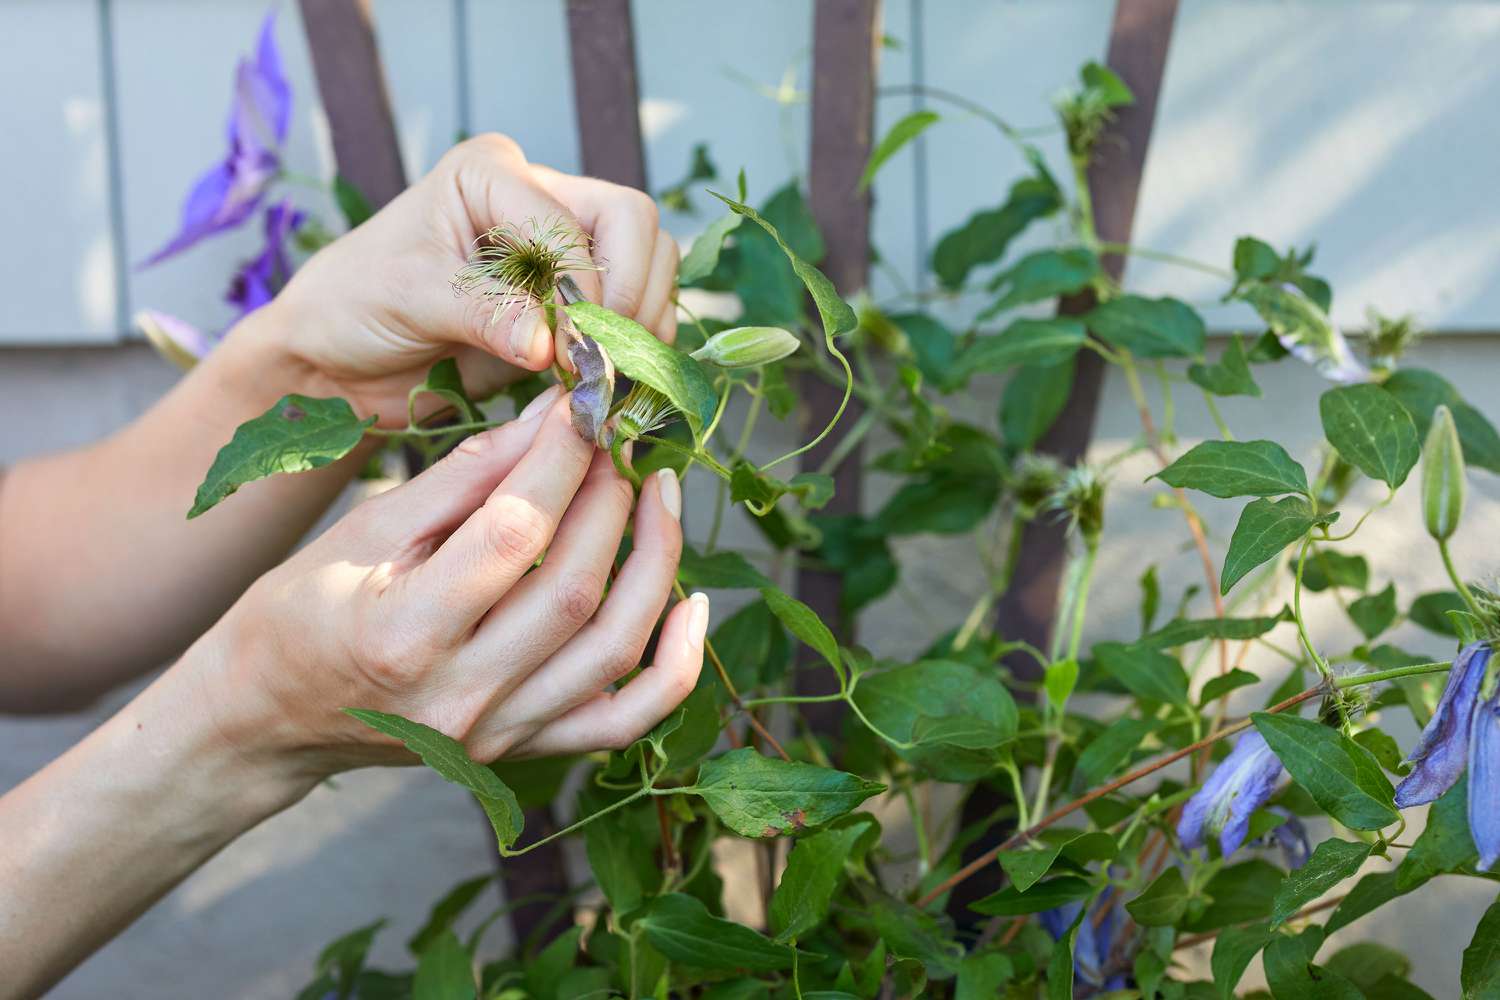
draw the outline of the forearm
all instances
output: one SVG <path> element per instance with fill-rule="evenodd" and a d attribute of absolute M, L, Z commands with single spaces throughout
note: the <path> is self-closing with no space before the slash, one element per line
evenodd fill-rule
<path fill-rule="evenodd" d="M 171 670 L 80 744 L 0 799 L 0 970 L 0 1000 L 38 996 L 233 838 L 301 797 L 313 783 L 270 756 L 261 757 L 223 736 L 198 694 L 200 676 L 186 660 Z"/>
<path fill-rule="evenodd" d="M 11 469 L 0 492 L 0 641 L 5 647 L 5 670 L 0 671 L 0 710 L 47 710 L 81 703 L 122 680 L 168 661 L 212 623 L 255 577 L 279 561 L 332 501 L 368 455 L 366 447 L 331 467 L 300 475 L 276 477 L 244 487 L 232 500 L 190 523 L 184 516 L 207 469 L 239 424 L 265 410 L 286 391 L 334 395 L 279 349 L 287 320 L 274 303 L 241 323 L 221 347 L 136 421 L 100 443 L 72 452 L 23 462 Z"/>

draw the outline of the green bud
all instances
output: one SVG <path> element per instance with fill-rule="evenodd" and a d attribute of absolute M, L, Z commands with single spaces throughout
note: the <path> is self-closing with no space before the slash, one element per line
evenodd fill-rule
<path fill-rule="evenodd" d="M 773 327 L 737 327 L 715 334 L 701 347 L 692 353 L 693 358 L 724 368 L 756 367 L 780 360 L 795 352 L 800 345 L 798 338 L 785 329 Z"/>
<path fill-rule="evenodd" d="M 1426 529 L 1433 538 L 1443 542 L 1454 534 L 1462 513 L 1465 484 L 1465 467 L 1460 442 L 1452 416 L 1448 408 L 1440 405 L 1436 408 L 1422 452 L 1422 499 L 1423 515 Z"/>

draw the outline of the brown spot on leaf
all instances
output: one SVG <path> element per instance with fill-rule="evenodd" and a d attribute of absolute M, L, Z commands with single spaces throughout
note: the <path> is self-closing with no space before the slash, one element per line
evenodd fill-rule
<path fill-rule="evenodd" d="M 774 826 L 767 825 L 762 832 L 760 836 L 767 838 L 773 838 L 778 836 L 783 832 Z"/>
<path fill-rule="evenodd" d="M 305 411 L 300 407 L 293 403 L 287 403 L 281 408 L 280 415 L 282 419 L 293 422 L 302 420 L 306 415 Z"/>
<path fill-rule="evenodd" d="M 782 812 L 783 817 L 788 821 L 792 828 L 799 829 L 805 828 L 806 824 L 806 817 L 805 810 L 799 809 L 789 811 Z"/>

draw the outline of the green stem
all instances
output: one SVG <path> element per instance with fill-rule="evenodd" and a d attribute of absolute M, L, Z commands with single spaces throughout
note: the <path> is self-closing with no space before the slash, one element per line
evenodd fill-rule
<path fill-rule="evenodd" d="M 1482 621 L 1484 616 L 1475 597 L 1457 572 L 1451 556 L 1450 550 L 1446 539 L 1441 539 L 1437 542 L 1445 569 L 1455 587 L 1472 614 Z"/>
<path fill-rule="evenodd" d="M 635 471 L 625 460 L 622 450 L 624 446 L 623 435 L 616 434 L 611 442 L 609 451 L 611 459 L 618 474 L 632 485 L 638 491 L 642 486 L 640 477 Z"/>
<path fill-rule="evenodd" d="M 1133 256 L 1160 261 L 1199 271 L 1231 282 L 1235 280 L 1235 274 L 1222 268 L 1190 258 L 1124 243 L 1104 242 L 1097 245 L 1100 252 L 1104 253 Z"/>
<path fill-rule="evenodd" d="M 1316 668 L 1325 681 L 1332 681 L 1330 668 L 1317 651 L 1314 646 L 1307 631 L 1301 608 L 1301 599 L 1303 587 L 1303 573 L 1307 554 L 1313 540 L 1309 534 L 1304 539 L 1299 552 L 1294 580 L 1293 613 L 1301 641 Z"/>
<path fill-rule="evenodd" d="M 709 454 L 705 451 L 690 449 L 670 440 L 647 434 L 642 434 L 638 440 L 689 458 L 702 464 L 721 478 L 727 481 L 732 477 L 730 471 L 721 465 Z"/>
<path fill-rule="evenodd" d="M 854 426 L 835 444 L 817 470 L 820 474 L 831 475 L 854 450 L 874 427 L 882 414 L 876 409 L 870 408 L 860 415 Z"/>
<path fill-rule="evenodd" d="M 1207 409 L 1217 428 L 1222 439 L 1226 441 L 1235 441 L 1235 436 L 1227 424 L 1212 394 L 1205 390 L 1200 390 Z"/>
<path fill-rule="evenodd" d="M 707 443 L 711 438 L 716 430 L 726 409 L 736 383 L 733 379 L 726 379 L 726 384 L 723 392 L 718 401 L 715 413 L 710 423 L 703 433 L 701 439 L 702 445 L 706 447 Z"/>
<path fill-rule="evenodd" d="M 771 696 L 741 700 L 744 708 L 751 708 L 765 705 L 782 704 L 803 704 L 835 702 L 844 700 L 846 695 L 842 692 L 824 695 L 801 695 Z"/>
<path fill-rule="evenodd" d="M 931 854 L 925 822 L 912 790 L 910 780 L 901 782 L 901 792 L 910 813 L 917 847 L 919 864 L 918 869 L 918 877 L 923 879 L 931 868 Z"/>
<path fill-rule="evenodd" d="M 840 420 L 847 406 L 855 385 L 853 372 L 847 359 L 834 343 L 832 334 L 825 330 L 825 345 L 829 353 L 836 358 L 842 368 L 844 377 L 844 391 L 838 407 L 832 417 L 821 431 L 812 439 L 796 449 L 781 456 L 762 466 L 761 471 L 767 471 L 782 463 L 805 453 L 818 445 L 830 433 Z"/>
<path fill-rule="evenodd" d="M 614 812 L 649 795 L 662 793 L 647 784 L 630 795 L 597 811 L 569 825 L 518 850 L 501 847 L 499 852 L 502 857 L 520 857 L 548 843 L 571 833 L 606 815 Z"/>
<path fill-rule="evenodd" d="M 1451 669 L 1452 663 L 1448 661 L 1433 661 L 1424 663 L 1338 678 L 1333 681 L 1333 686 L 1338 689 L 1346 689 L 1409 677 L 1443 672 Z"/>

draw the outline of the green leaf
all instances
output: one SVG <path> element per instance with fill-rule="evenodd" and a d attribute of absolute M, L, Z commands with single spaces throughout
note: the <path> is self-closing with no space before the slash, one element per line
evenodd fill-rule
<path fill-rule="evenodd" d="M 825 829 L 798 839 L 789 853 L 785 869 L 772 897 L 769 912 L 771 926 L 781 941 L 802 937 L 822 923 L 828 914 L 833 896 L 844 879 L 845 864 L 858 858 L 861 841 L 866 849 L 879 836 L 879 824 L 868 814 L 856 814 L 835 822 Z"/>
<path fill-rule="evenodd" d="M 1004 389 L 999 414 L 1000 427 L 1006 445 L 1019 452 L 1032 448 L 1054 424 L 1070 398 L 1075 372 L 1075 361 L 1070 358 L 1055 364 L 1029 364 L 1018 367 Z"/>
<path fill-rule="evenodd" d="M 1004 290 L 1003 294 L 979 315 L 981 321 L 999 313 L 1025 304 L 1071 294 L 1090 286 L 1102 274 L 1097 256 L 1088 248 L 1077 247 L 1059 250 L 1043 250 L 1028 254 L 1011 267 L 999 273 L 988 286 L 993 293 Z"/>
<path fill-rule="evenodd" d="M 1177 357 L 1193 357 L 1202 353 L 1206 337 L 1203 319 L 1187 304 L 1172 298 L 1150 299 L 1134 295 L 1121 295 L 1101 304 L 1084 317 L 1084 323 L 1101 339 L 1114 346 L 1124 348 L 1142 358 Z"/>
<path fill-rule="evenodd" d="M 1278 501 L 1257 498 L 1244 508 L 1233 534 L 1222 568 L 1220 581 L 1221 593 L 1226 593 L 1241 579 L 1253 569 L 1277 555 L 1287 546 L 1301 539 L 1316 526 L 1330 524 L 1338 517 L 1337 513 L 1317 514 L 1306 499 L 1290 495 Z"/>
<path fill-rule="evenodd" d="M 761 588 L 761 593 L 771 611 L 793 635 L 820 655 L 843 678 L 844 671 L 837 642 L 833 634 L 810 607 L 773 586 Z"/>
<path fill-rule="evenodd" d="M 1015 968 L 1010 958 L 998 951 L 972 953 L 965 957 L 959 967 L 953 1000 L 992 1000 L 1003 995 L 1002 990 L 1015 977 Z"/>
<path fill-rule="evenodd" d="M 374 214 L 374 210 L 367 198 L 354 184 L 342 175 L 334 177 L 333 188 L 334 199 L 348 227 L 352 230 L 367 220 Z"/>
<path fill-rule="evenodd" d="M 1325 436 L 1344 459 L 1370 477 L 1384 482 L 1393 489 L 1401 485 L 1419 458 L 1420 444 L 1416 427 L 1410 415 L 1390 392 L 1373 383 L 1331 388 L 1320 397 L 1319 406 Z"/>
<path fill-rule="evenodd" d="M 408 948 L 415 955 L 420 955 L 445 931 L 450 929 L 454 923 L 495 879 L 495 874 L 486 874 L 460 882 L 434 905 L 425 924 L 408 940 Z"/>
<path fill-rule="evenodd" d="M 950 329 L 927 313 L 913 313 L 892 314 L 887 319 L 904 333 L 914 356 L 917 368 L 928 382 L 940 386 L 947 384 L 957 345 L 957 338 Z"/>
<path fill-rule="evenodd" d="M 1087 909 L 1082 907 L 1064 934 L 1053 943 L 1044 979 L 1046 1000 L 1073 1000 L 1075 970 L 1073 957 L 1079 926 L 1087 917 Z"/>
<path fill-rule="evenodd" d="M 596 822 L 585 825 L 583 832 L 587 859 L 594 878 L 616 916 L 632 913 L 657 889 L 661 881 L 658 840 L 650 835 L 656 820 L 652 815 L 649 826 L 640 820 L 638 811 L 628 808 L 623 815 L 617 812 L 610 823 Z"/>
<path fill-rule="evenodd" d="M 1141 744 L 1143 740 L 1157 728 L 1156 721 L 1128 718 L 1118 719 L 1096 736 L 1079 754 L 1071 785 L 1072 791 L 1079 792 L 1091 788 L 1113 773 Z"/>
<path fill-rule="evenodd" d="M 1353 737 L 1354 741 L 1371 753 L 1386 771 L 1403 775 L 1409 772 L 1409 768 L 1403 764 L 1404 755 L 1395 740 L 1383 731 L 1371 728 L 1357 732 Z"/>
<path fill-rule="evenodd" d="M 1064 204 L 1061 190 L 1038 158 L 1033 161 L 1037 168 L 1036 176 L 1022 178 L 1011 186 L 1006 203 L 999 208 L 980 211 L 972 215 L 963 225 L 941 237 L 934 248 L 932 267 L 940 282 L 948 289 L 956 289 L 963 285 L 971 270 L 1002 258 L 1011 241 L 1033 221 L 1057 212 Z"/>
<path fill-rule="evenodd" d="M 1233 1000 L 1236 987 L 1249 965 L 1271 939 L 1267 924 L 1261 922 L 1242 927 L 1229 927 L 1219 934 L 1215 941 L 1210 964 L 1215 989 L 1220 1000 Z"/>
<path fill-rule="evenodd" d="M 1252 717 L 1256 727 L 1297 783 L 1309 793 L 1317 803 L 1337 821 L 1354 830 L 1377 830 L 1398 820 L 1399 814 L 1392 805 L 1393 789 L 1378 763 L 1369 752 L 1335 729 L 1312 721 L 1282 714 L 1255 713 Z"/>
<path fill-rule="evenodd" d="M 960 388 L 975 374 L 1001 373 L 1020 365 L 1055 365 L 1071 360 L 1086 339 L 1086 328 L 1076 320 L 1063 317 L 1044 319 L 1017 319 L 998 334 L 979 336 L 964 348 L 955 360 L 949 383 Z"/>
<path fill-rule="evenodd" d="M 1268 984 L 1276 1000 L 1365 1000 L 1358 988 L 1342 976 L 1312 964 L 1324 937 L 1323 928 L 1313 927 L 1296 936 L 1276 935 L 1266 948 L 1263 961 Z"/>
<path fill-rule="evenodd" d="M 1141 893 L 1124 904 L 1127 910 L 1139 925 L 1146 927 L 1167 926 L 1177 923 L 1185 913 L 1189 900 L 1189 890 L 1178 867 L 1170 867 L 1165 870 Z"/>
<path fill-rule="evenodd" d="M 1467 809 L 1467 775 L 1435 801 L 1429 811 L 1425 828 L 1396 870 L 1395 888 L 1402 893 L 1417 889 L 1435 876 L 1471 867 L 1477 863 L 1478 856 L 1469 828 Z"/>
<path fill-rule="evenodd" d="M 1210 365 L 1194 363 L 1188 367 L 1188 378 L 1205 391 L 1220 396 L 1242 396 L 1261 397 L 1262 391 L 1252 376 L 1243 342 L 1238 336 L 1232 336 L 1216 364 Z"/>
<path fill-rule="evenodd" d="M 579 995 L 571 992 L 563 992 L 561 986 L 577 962 L 583 927 L 571 926 L 546 945 L 536 957 L 529 962 L 525 970 L 525 980 L 530 996 L 543 1000 L 550 997 L 558 1000 Z"/>
<path fill-rule="evenodd" d="M 1496 902 L 1488 908 L 1476 926 L 1470 943 L 1463 952 L 1460 979 L 1465 1000 L 1492 1000 L 1500 995 L 1500 902 Z"/>
<path fill-rule="evenodd" d="M 1389 628 L 1394 621 L 1397 613 L 1395 585 L 1389 583 L 1386 588 L 1379 593 L 1362 597 L 1350 603 L 1348 607 L 1349 617 L 1368 639 L 1373 639 Z"/>
<path fill-rule="evenodd" d="M 1397 951 L 1373 941 L 1364 941 L 1343 947 L 1324 963 L 1325 968 L 1350 980 L 1364 993 L 1367 1000 L 1432 1000 L 1425 993 L 1405 983 L 1399 985 L 1405 989 L 1391 994 L 1389 980 L 1400 980 L 1411 971 L 1411 962 Z"/>
<path fill-rule="evenodd" d="M 1292 613 L 1284 609 L 1279 615 L 1267 615 L 1256 618 L 1176 618 L 1157 630 L 1136 640 L 1136 646 L 1150 646 L 1155 649 L 1168 649 L 1204 639 L 1259 639 L 1282 622 L 1292 621 Z"/>
<path fill-rule="evenodd" d="M 1080 75 L 1084 86 L 1094 93 L 1098 100 L 1107 107 L 1114 107 L 1130 105 L 1134 102 L 1134 96 L 1128 85 L 1111 69 L 1095 61 L 1089 61 L 1081 68 Z"/>
<path fill-rule="evenodd" d="M 1095 892 L 1093 884 L 1082 878 L 1064 875 L 1040 882 L 1023 892 L 1014 886 L 1009 886 L 971 904 L 971 908 L 982 914 L 994 916 L 1016 916 L 1044 911 L 1089 897 Z"/>
<path fill-rule="evenodd" d="M 992 671 L 985 671 L 956 660 L 931 659 L 861 675 L 852 697 L 862 713 L 879 732 L 903 745 L 894 747 L 898 755 L 944 781 L 978 780 L 998 766 L 1004 746 L 1015 737 L 1019 724 L 1016 704 Z"/>
<path fill-rule="evenodd" d="M 586 301 L 566 306 L 568 316 L 582 333 L 596 341 L 604 350 L 619 372 L 662 393 L 683 415 L 696 437 L 711 422 L 717 406 L 717 398 L 710 380 L 699 362 L 659 340 L 641 325 L 601 306 Z"/>
<path fill-rule="evenodd" d="M 813 298 L 819 313 L 827 344 L 831 345 L 834 337 L 857 326 L 858 320 L 854 310 L 839 295 L 832 282 L 820 271 L 804 260 L 773 225 L 752 208 L 714 192 L 709 192 L 729 206 L 732 211 L 756 223 L 775 239 L 791 263 L 793 269 Z"/>
<path fill-rule="evenodd" d="M 1269 918 L 1276 890 L 1285 875 L 1280 869 L 1262 860 L 1253 860 L 1224 867 L 1213 876 L 1201 892 L 1211 903 L 1203 911 L 1189 916 L 1183 923 L 1183 929 L 1195 932 L 1208 931 Z"/>
<path fill-rule="evenodd" d="M 1235 690 L 1258 683 L 1260 679 L 1257 675 L 1238 668 L 1234 668 L 1224 674 L 1213 677 L 1202 686 L 1199 698 L 1200 705 L 1206 705 Z"/>
<path fill-rule="evenodd" d="M 1500 435 L 1483 414 L 1463 400 L 1455 388 L 1438 374 L 1421 369 L 1402 368 L 1382 383 L 1382 387 L 1394 396 L 1411 415 L 1421 436 L 1427 434 L 1434 411 L 1438 405 L 1447 405 L 1451 411 L 1459 436 L 1465 462 L 1468 466 L 1481 468 L 1500 474 Z"/>
<path fill-rule="evenodd" d="M 1195 446 L 1155 476 L 1172 486 L 1198 490 L 1220 498 L 1277 496 L 1290 493 L 1309 494 L 1308 483 L 1302 466 L 1293 460 L 1279 444 L 1266 440 L 1244 441 L 1211 441 Z"/>
<path fill-rule="evenodd" d="M 1410 621 L 1432 632 L 1445 636 L 1458 637 L 1458 632 L 1448 615 L 1449 611 L 1466 611 L 1466 606 L 1460 595 L 1453 591 L 1439 591 L 1421 595 L 1413 601 L 1407 614 Z"/>
<path fill-rule="evenodd" d="M 417 967 L 412 989 L 412 1000 L 475 1000 L 476 990 L 471 957 L 451 929 L 441 933 L 422 955 Z"/>
<path fill-rule="evenodd" d="M 1315 901 L 1334 886 L 1355 874 L 1371 853 L 1372 845 L 1332 838 L 1321 842 L 1303 866 L 1289 874 L 1279 887 L 1273 908 L 1271 926 L 1276 927 L 1289 919 L 1305 906 Z"/>
<path fill-rule="evenodd" d="M 1188 702 L 1188 678 L 1178 660 L 1157 650 L 1137 645 L 1127 645 L 1116 641 L 1097 644 L 1092 651 L 1099 665 L 1135 695 L 1147 700 L 1182 705 Z"/>
<path fill-rule="evenodd" d="M 1060 710 L 1064 707 L 1076 686 L 1079 674 L 1080 665 L 1076 660 L 1067 659 L 1053 662 L 1046 667 L 1044 678 L 1044 689 L 1051 705 Z"/>
<path fill-rule="evenodd" d="M 634 926 L 643 930 L 650 943 L 671 961 L 706 969 L 772 971 L 790 968 L 793 961 L 793 951 L 736 922 L 712 916 L 701 901 L 694 897 L 679 893 L 672 893 L 654 898 Z"/>
<path fill-rule="evenodd" d="M 298 999 L 310 996 L 317 1000 L 322 1000 L 325 993 L 331 990 L 341 995 L 351 992 L 357 978 L 363 969 L 374 937 L 389 922 L 383 918 L 343 935 L 326 946 L 319 955 L 315 967 L 315 982 L 303 990 Z"/>
<path fill-rule="evenodd" d="M 683 790 L 700 795 L 727 826 L 746 838 L 772 837 L 822 825 L 854 809 L 864 800 L 884 790 L 885 786 L 844 772 L 795 761 L 783 761 L 762 756 L 752 748 L 744 747 L 705 762 L 700 768 L 697 784 Z"/>
<path fill-rule="evenodd" d="M 1397 887 L 1397 871 L 1372 873 L 1361 878 L 1334 911 L 1325 928 L 1329 935 L 1403 894 Z"/>
<path fill-rule="evenodd" d="M 416 398 L 425 393 L 435 395 L 454 408 L 464 422 L 477 423 L 485 420 L 485 415 L 469 397 L 463 385 L 456 361 L 451 358 L 445 358 L 436 363 L 429 371 L 423 382 L 410 390 L 408 396 L 408 414 L 410 423 L 414 425 L 417 421 L 415 406 Z"/>
<path fill-rule="evenodd" d="M 685 589 L 759 589 L 771 586 L 771 581 L 739 553 L 721 550 L 708 555 L 703 555 L 689 545 L 685 545 L 681 554 L 677 576 Z"/>
<path fill-rule="evenodd" d="M 737 688 L 750 688 L 774 682 L 783 675 L 790 656 L 790 645 L 783 629 L 764 601 L 755 601 L 726 618 L 715 630 L 712 640 Z"/>
<path fill-rule="evenodd" d="M 1330 548 L 1315 546 L 1308 554 L 1303 570 L 1302 583 L 1305 590 L 1312 592 L 1320 592 L 1332 587 L 1343 587 L 1363 591 L 1369 584 L 1369 567 L 1364 557 L 1356 555 L 1344 555 Z M 1295 574 L 1297 566 L 1291 565 L 1288 571 Z"/>
<path fill-rule="evenodd" d="M 362 723 L 401 742 L 410 750 L 420 756 L 424 763 L 448 781 L 465 788 L 475 795 L 491 823 L 502 851 L 512 846 L 522 831 L 525 819 L 513 791 L 488 768 L 470 759 L 461 743 L 428 726 L 395 715 L 372 710 L 348 708 L 345 712 Z"/>
<path fill-rule="evenodd" d="M 1239 238 L 1236 242 L 1233 253 L 1233 267 L 1238 278 L 1242 281 L 1259 281 L 1274 277 L 1282 269 L 1283 263 L 1282 259 L 1270 245 L 1256 238 L 1247 236 Z"/>
<path fill-rule="evenodd" d="M 1017 891 L 1024 893 L 1037 883 L 1050 869 L 1063 849 L 1081 838 L 1093 836 L 1087 832 L 1079 830 L 1062 830 L 1051 836 L 1047 836 L 1051 831 L 1046 831 L 1036 846 L 999 852 L 998 861 Z"/>
<path fill-rule="evenodd" d="M 345 399 L 317 399 L 294 394 L 282 397 L 263 414 L 238 426 L 229 444 L 221 448 L 198 491 L 187 517 L 191 520 L 207 511 L 247 483 L 279 473 L 294 473 L 324 467 L 346 455 L 356 447 L 376 418 L 359 419 Z"/>
<path fill-rule="evenodd" d="M 741 216 L 732 212 L 715 220 L 694 241 L 687 254 L 682 258 L 679 270 L 679 283 L 686 288 L 700 282 L 714 272 L 718 265 L 724 241 L 743 221 Z"/>
<path fill-rule="evenodd" d="M 948 918 L 918 908 L 898 898 L 880 893 L 868 893 L 863 907 L 869 911 L 876 937 L 884 942 L 893 955 L 916 960 L 921 963 L 926 975 L 937 980 L 955 977 L 964 954 L 963 945 L 954 940 L 953 922 Z M 903 992 L 898 978 L 897 993 L 901 996 L 925 996 L 923 988 Z"/>
<path fill-rule="evenodd" d="M 856 191 L 861 193 L 866 190 L 881 167 L 891 157 L 927 129 L 939 121 L 941 116 L 931 110 L 920 110 L 908 114 L 898 121 L 882 139 L 874 151 L 858 183 Z"/>

